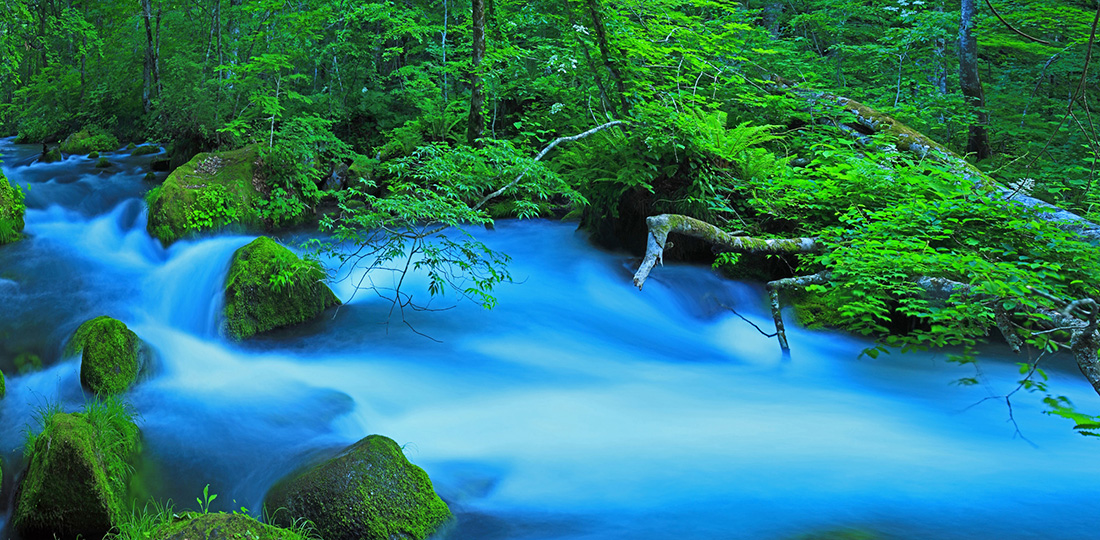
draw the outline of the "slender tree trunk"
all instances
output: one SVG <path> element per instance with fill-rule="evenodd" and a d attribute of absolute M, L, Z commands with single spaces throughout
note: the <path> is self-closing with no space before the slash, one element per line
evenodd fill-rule
<path fill-rule="evenodd" d="M 977 54 L 977 41 L 973 33 L 974 19 L 976 12 L 976 0 L 962 0 L 959 41 L 960 85 L 968 106 L 976 113 L 977 121 L 970 126 L 966 153 L 980 160 L 991 157 L 992 153 L 988 137 L 988 115 L 985 109 L 984 93 L 978 69 Z"/>
<path fill-rule="evenodd" d="M 779 20 L 784 11 L 784 4 L 782 0 L 769 0 L 765 5 L 763 12 L 763 22 L 764 26 L 769 32 L 773 39 L 779 37 Z"/>
<path fill-rule="evenodd" d="M 142 14 L 146 36 L 146 43 L 143 67 L 143 84 L 142 101 L 144 112 L 148 114 L 151 110 L 151 97 L 153 86 L 154 42 L 152 27 L 152 13 L 151 0 L 141 0 Z"/>
<path fill-rule="evenodd" d="M 616 87 L 619 100 L 619 118 L 626 118 L 629 111 L 629 105 L 626 98 L 625 84 L 620 70 L 611 54 L 606 32 L 596 0 L 586 0 L 586 4 L 590 14 L 596 34 L 597 42 L 606 67 Z"/>
<path fill-rule="evenodd" d="M 472 39 L 471 100 L 468 120 L 467 141 L 472 146 L 479 145 L 478 140 L 482 137 L 484 129 L 484 117 L 483 113 L 484 103 L 483 83 L 479 70 L 485 54 L 485 36 L 484 32 L 485 14 L 485 0 L 472 0 Z"/>

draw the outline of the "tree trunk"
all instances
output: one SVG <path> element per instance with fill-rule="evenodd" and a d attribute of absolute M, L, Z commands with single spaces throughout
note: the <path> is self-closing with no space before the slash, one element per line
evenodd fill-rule
<path fill-rule="evenodd" d="M 596 0 L 586 0 L 587 5 L 596 35 L 597 43 L 602 55 L 605 66 L 610 74 L 612 80 L 615 84 L 618 95 L 619 107 L 618 114 L 619 118 L 627 118 L 629 111 L 629 106 L 626 96 L 625 84 L 620 69 L 611 54 L 606 31 L 599 10 Z"/>
<path fill-rule="evenodd" d="M 478 146 L 484 130 L 484 117 L 483 113 L 484 103 L 483 83 L 479 69 L 485 54 L 485 36 L 484 32 L 485 14 L 485 0 L 472 0 L 472 40 L 471 98 L 468 121 L 467 138 L 468 145 Z"/>
<path fill-rule="evenodd" d="M 779 20 L 784 11 L 784 4 L 782 0 L 768 0 L 763 9 L 763 25 L 769 32 L 773 39 L 779 38 Z"/>
<path fill-rule="evenodd" d="M 968 106 L 974 111 L 978 121 L 970 125 L 966 154 L 974 156 L 978 161 L 991 157 L 992 153 L 988 137 L 988 114 L 985 110 L 984 94 L 978 70 L 976 38 L 973 33 L 974 22 L 973 18 L 976 13 L 976 0 L 962 0 L 959 40 L 960 85 Z"/>
<path fill-rule="evenodd" d="M 152 13 L 151 0 L 141 0 L 142 14 L 146 37 L 146 43 L 143 66 L 143 83 L 142 102 L 144 111 L 147 115 L 151 110 L 151 100 L 153 88 L 154 52 L 154 43 L 152 25 Z"/>

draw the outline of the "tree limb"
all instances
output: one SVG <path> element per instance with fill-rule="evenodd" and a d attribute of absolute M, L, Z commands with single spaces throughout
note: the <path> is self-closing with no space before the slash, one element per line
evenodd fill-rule
<path fill-rule="evenodd" d="M 558 145 L 563 142 L 571 142 L 585 138 L 598 132 L 610 127 L 623 124 L 625 122 L 618 120 L 614 120 L 598 126 L 576 135 L 557 138 L 544 148 L 534 159 L 535 162 L 540 161 L 547 153 Z M 515 185 L 525 176 L 529 169 L 526 169 L 512 181 L 506 185 L 486 196 L 474 206 L 474 210 L 480 209 L 486 202 L 502 194 Z"/>
<path fill-rule="evenodd" d="M 633 279 L 634 284 L 640 290 L 654 266 L 659 262 L 663 262 L 663 253 L 667 243 L 667 235 L 672 232 L 702 239 L 721 250 L 734 252 L 778 254 L 807 253 L 819 250 L 821 246 L 816 238 L 770 239 L 732 235 L 709 223 L 687 216 L 676 214 L 662 214 L 646 218 L 649 233 L 646 253 L 640 266 Z"/>

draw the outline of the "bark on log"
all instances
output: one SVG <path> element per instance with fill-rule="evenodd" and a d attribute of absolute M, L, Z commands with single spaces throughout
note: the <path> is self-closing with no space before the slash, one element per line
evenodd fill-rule
<path fill-rule="evenodd" d="M 663 253 L 667 243 L 668 234 L 673 232 L 702 239 L 721 250 L 748 253 L 782 254 L 805 253 L 816 251 L 821 247 L 816 238 L 768 239 L 732 235 L 709 223 L 687 216 L 676 214 L 661 214 L 646 219 L 649 232 L 646 253 L 640 266 L 633 279 L 634 285 L 641 290 L 653 267 L 659 262 L 663 262 Z"/>

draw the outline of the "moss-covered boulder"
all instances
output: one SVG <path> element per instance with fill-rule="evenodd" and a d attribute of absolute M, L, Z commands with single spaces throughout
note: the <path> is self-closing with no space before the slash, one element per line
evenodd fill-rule
<path fill-rule="evenodd" d="M 110 167 L 111 163 L 109 161 L 106 157 L 99 157 L 95 166 L 95 168 L 106 168 Z"/>
<path fill-rule="evenodd" d="M 131 149 L 131 155 L 138 156 L 158 153 L 161 150 L 159 146 L 153 145 L 144 145 Z"/>
<path fill-rule="evenodd" d="M 116 150 L 120 145 L 118 139 L 112 134 L 102 129 L 95 126 L 87 126 L 79 131 L 68 136 L 60 145 L 60 150 L 65 153 L 72 154 L 88 154 L 94 151 L 102 152 Z"/>
<path fill-rule="evenodd" d="M 12 186 L 0 171 L 0 246 L 21 239 L 24 226 L 24 216 L 25 210 L 23 194 L 20 188 Z"/>
<path fill-rule="evenodd" d="M 148 229 L 151 234 L 166 244 L 199 232 L 217 230 L 232 224 L 258 227 L 263 224 L 255 206 L 263 197 L 258 188 L 264 184 L 258 176 L 258 152 L 255 146 L 229 152 L 199 154 L 172 172 L 161 186 L 150 191 L 146 198 L 149 208 Z"/>
<path fill-rule="evenodd" d="M 189 512 L 177 517 L 170 523 L 160 528 L 152 536 L 152 540 L 193 540 L 197 539 L 210 540 L 311 540 L 295 531 L 277 527 L 263 523 L 249 516 L 240 514 L 214 513 L 204 514 Z"/>
<path fill-rule="evenodd" d="M 292 519 L 307 519 L 313 522 L 320 537 L 326 540 L 383 540 L 404 539 L 423 540 L 451 518 L 451 512 L 435 492 L 427 475 L 422 469 L 410 463 L 394 441 L 381 435 L 372 435 L 361 440 L 331 459 L 285 478 L 269 491 L 265 499 L 265 507 L 274 514 L 273 524 L 288 524 Z"/>
<path fill-rule="evenodd" d="M 101 316 L 86 321 L 77 328 L 65 349 L 66 356 L 71 356 L 82 352 L 81 367 L 81 383 L 92 392 L 105 395 L 111 395 L 123 393 L 133 385 L 145 362 L 144 346 L 139 337 L 123 323 L 107 316 Z"/>
<path fill-rule="evenodd" d="M 64 159 L 60 149 L 56 147 L 49 150 L 44 151 L 37 160 L 37 162 L 42 163 L 53 163 L 62 161 Z"/>
<path fill-rule="evenodd" d="M 131 462 L 139 450 L 138 429 L 129 417 L 104 418 L 110 415 L 101 411 L 96 413 L 56 413 L 46 419 L 44 430 L 27 444 L 32 450 L 26 471 L 16 491 L 12 523 L 19 535 L 25 539 L 56 538 L 63 540 L 101 538 L 118 523 L 122 515 Z"/>
<path fill-rule="evenodd" d="M 225 285 L 225 334 L 232 339 L 241 340 L 277 328 L 297 324 L 315 317 L 328 308 L 341 303 L 323 281 L 326 275 L 318 263 L 299 259 L 293 252 L 267 237 L 260 237 L 234 253 Z"/>
<path fill-rule="evenodd" d="M 96 159 L 100 158 L 100 155 L 98 151 L 94 151 L 90 153 L 86 156 L 90 159 Z"/>
<path fill-rule="evenodd" d="M 4 375 L 2 371 L 0 371 L 0 400 L 6 395 L 6 380 Z"/>

